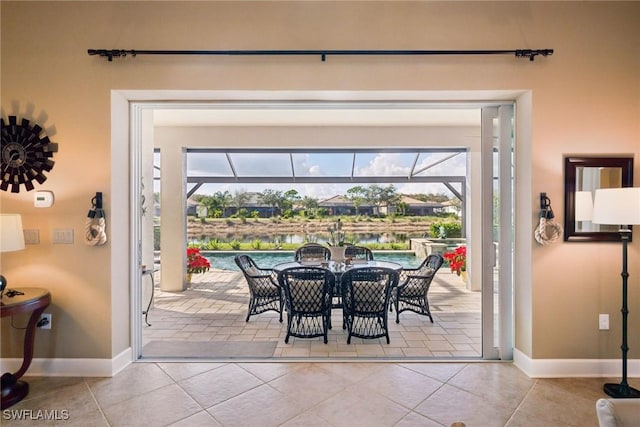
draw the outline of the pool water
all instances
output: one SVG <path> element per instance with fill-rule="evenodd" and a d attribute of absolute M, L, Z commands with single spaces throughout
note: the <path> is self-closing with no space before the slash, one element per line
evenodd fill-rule
<path fill-rule="evenodd" d="M 259 267 L 266 268 L 270 268 L 277 264 L 294 260 L 294 251 L 252 251 L 246 253 L 254 260 Z M 374 251 L 374 259 L 382 261 L 389 261 L 398 263 L 407 268 L 417 268 L 424 259 L 415 256 L 413 252 L 396 251 L 392 252 L 379 251 Z M 239 252 L 211 251 L 202 251 L 202 254 L 210 261 L 212 268 L 224 270 L 239 270 L 234 261 L 235 256 Z"/>

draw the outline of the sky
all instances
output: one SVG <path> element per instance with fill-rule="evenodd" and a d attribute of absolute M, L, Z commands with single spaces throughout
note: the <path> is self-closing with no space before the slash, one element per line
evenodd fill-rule
<path fill-rule="evenodd" d="M 291 160 L 288 153 L 230 153 L 233 168 L 238 176 L 255 176 L 258 182 L 261 176 L 291 176 L 292 160 L 296 176 L 334 176 L 348 178 L 354 165 L 354 176 L 392 176 L 405 177 L 410 174 L 417 152 L 413 152 L 368 152 L 356 154 L 355 163 L 351 152 L 331 153 L 294 153 Z M 233 194 L 237 191 L 261 192 L 268 188 L 277 191 L 285 191 L 295 188 L 302 197 L 307 196 L 321 200 L 346 193 L 347 189 L 357 185 L 369 185 L 355 183 L 337 184 L 307 184 L 301 183 L 265 184 L 258 183 L 225 184 L 205 184 L 197 190 L 197 194 L 212 194 L 218 191 L 228 191 Z M 414 171 L 425 170 L 415 175 L 419 176 L 466 176 L 467 155 L 463 152 L 451 157 L 455 152 L 421 152 L 418 156 Z M 233 176 L 233 171 L 224 153 L 199 153 L 189 152 L 187 156 L 188 177 L 214 176 Z M 444 185 L 436 183 L 407 183 L 393 183 L 400 194 L 428 193 L 452 195 Z M 155 165 L 161 167 L 158 157 Z"/>

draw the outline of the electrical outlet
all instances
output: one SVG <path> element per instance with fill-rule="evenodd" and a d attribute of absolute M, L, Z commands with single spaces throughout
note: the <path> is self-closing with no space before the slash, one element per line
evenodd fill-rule
<path fill-rule="evenodd" d="M 599 317 L 599 329 L 602 330 L 609 330 L 609 315 L 607 314 L 600 314 Z"/>
<path fill-rule="evenodd" d="M 40 317 L 39 321 L 37 323 L 37 328 L 42 329 L 51 329 L 52 317 L 52 315 L 48 313 L 43 313 Z"/>

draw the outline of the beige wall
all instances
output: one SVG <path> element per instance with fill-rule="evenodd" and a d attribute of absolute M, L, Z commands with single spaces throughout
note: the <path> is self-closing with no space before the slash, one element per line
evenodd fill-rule
<path fill-rule="evenodd" d="M 112 342 L 112 324 L 127 325 L 113 316 L 129 316 L 129 307 L 112 307 L 111 270 L 110 243 L 103 247 L 86 247 L 80 238 L 92 195 L 102 190 L 109 219 L 111 199 L 122 196 L 111 192 L 111 89 L 253 90 L 531 90 L 531 147 L 519 147 L 519 153 L 532 153 L 519 159 L 517 244 L 519 249 L 516 288 L 516 347 L 531 358 L 618 358 L 620 350 L 620 245 L 560 243 L 544 247 L 529 243 L 536 223 L 537 193 L 546 191 L 560 220 L 563 214 L 563 154 L 640 154 L 640 2 L 591 2 L 346 2 L 1 2 L 1 101 L 3 117 L 13 114 L 37 120 L 59 146 L 54 169 L 41 189 L 54 190 L 57 199 L 53 209 L 34 209 L 32 193 L 0 194 L 1 211 L 22 213 L 25 227 L 40 229 L 41 244 L 21 252 L 2 255 L 2 271 L 13 285 L 44 285 L 53 291 L 53 330 L 37 334 L 36 358 L 110 358 L 125 349 L 127 342 Z M 159 49 L 485 49 L 554 48 L 555 55 L 532 62 L 507 56 L 481 57 L 329 57 L 325 63 L 314 57 L 127 57 L 110 62 L 86 54 L 88 48 Z M 640 238 L 630 246 L 630 327 L 640 327 Z M 19 336 L 2 320 L 3 356 L 17 356 Z M 51 245 L 50 235 L 53 228 L 74 228 L 77 242 L 72 245 Z M 611 313 L 611 332 L 597 330 L 597 313 Z M 640 334 L 630 334 L 630 359 L 640 359 Z M 639 186 L 640 163 L 637 159 L 635 186 Z M 117 166 L 126 175 L 128 165 Z"/>

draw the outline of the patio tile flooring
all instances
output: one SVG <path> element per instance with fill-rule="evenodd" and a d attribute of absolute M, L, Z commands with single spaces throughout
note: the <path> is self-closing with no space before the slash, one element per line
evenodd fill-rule
<path fill-rule="evenodd" d="M 322 338 L 303 339 L 291 337 L 288 344 L 283 343 L 286 332 L 286 312 L 283 316 L 283 323 L 278 322 L 278 313 L 268 312 L 251 317 L 248 323 L 245 320 L 249 297 L 246 281 L 239 271 L 214 270 L 194 276 L 193 284 L 183 292 L 162 292 L 159 286 L 161 278 L 158 271 L 155 277 L 156 288 L 154 301 L 148 317 L 151 327 L 143 323 L 143 346 L 151 341 L 169 341 L 252 342 L 277 341 L 273 359 L 366 359 L 383 360 L 403 358 L 424 359 L 479 358 L 481 354 L 481 293 L 467 290 L 459 277 L 441 268 L 432 283 L 429 293 L 430 306 L 434 320 L 433 325 L 427 317 L 404 311 L 400 316 L 400 324 L 395 324 L 395 312 L 389 313 L 390 345 L 383 338 L 365 340 L 353 337 L 351 345 L 346 343 L 347 333 L 342 328 L 342 312 L 338 309 L 332 312 L 333 329 L 329 330 L 329 343 L 324 345 Z M 193 359 L 202 356 L 194 353 Z"/>

